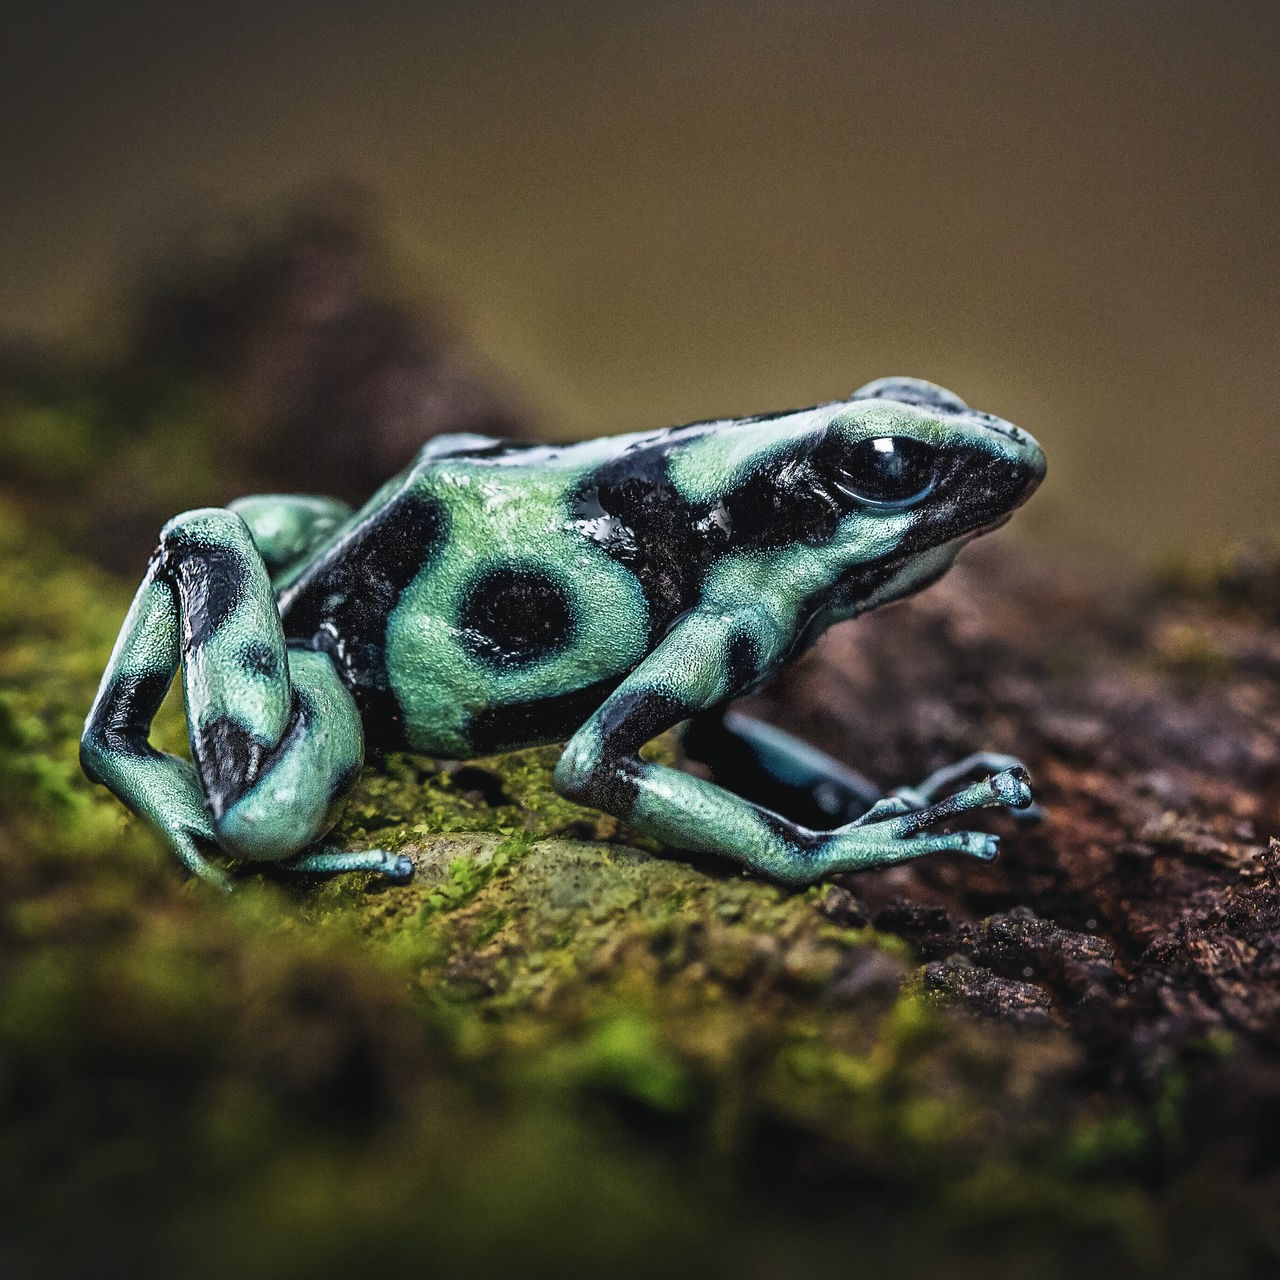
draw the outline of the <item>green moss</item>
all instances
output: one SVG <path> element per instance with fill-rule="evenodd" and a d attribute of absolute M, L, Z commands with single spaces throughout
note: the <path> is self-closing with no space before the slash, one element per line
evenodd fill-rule
<path fill-rule="evenodd" d="M 535 748 L 470 762 L 464 771 L 419 757 L 394 754 L 366 772 L 350 798 L 343 821 L 338 830 L 340 838 L 384 844 L 389 832 L 402 842 L 416 838 L 427 838 L 445 832 L 481 832 L 507 834 L 523 830 L 545 835 L 571 835 L 591 839 L 613 839 L 625 835 L 634 842 L 636 833 L 626 832 L 615 819 L 565 800 L 554 792 L 552 776 L 559 752 L 555 746 Z M 483 782 L 483 791 L 468 783 Z"/>
<path fill-rule="evenodd" d="M 642 1010 L 619 1008 L 596 1021 L 581 1038 L 551 1046 L 525 1071 L 525 1078 L 561 1094 L 575 1095 L 585 1091 L 602 1091 L 660 1112 L 676 1113 L 688 1110 L 693 1101 L 693 1082 L 691 1072 L 675 1053 L 662 1044 L 658 1025 Z"/>

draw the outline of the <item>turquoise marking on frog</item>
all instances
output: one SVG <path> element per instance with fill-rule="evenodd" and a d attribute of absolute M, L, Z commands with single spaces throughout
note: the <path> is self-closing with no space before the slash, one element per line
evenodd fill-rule
<path fill-rule="evenodd" d="M 396 880 L 413 873 L 409 858 L 321 846 L 363 763 L 364 744 L 462 758 L 543 742 L 568 741 L 554 776 L 560 793 L 614 815 L 682 850 L 720 855 L 785 884 L 807 884 L 837 871 L 883 866 L 945 849 L 993 858 L 997 837 L 977 832 L 929 833 L 941 819 L 976 808 L 1031 806 L 1027 774 L 1012 757 L 979 755 L 884 797 L 862 777 L 782 731 L 724 708 L 804 650 L 826 627 L 918 590 L 942 575 L 966 542 L 1004 522 L 1044 477 L 1045 457 L 1032 437 L 931 384 L 901 377 L 870 383 L 847 401 L 755 418 L 709 422 L 558 447 L 523 447 L 471 435 L 436 438 L 357 513 L 325 498 L 272 495 L 186 513 L 167 524 L 110 660 L 81 742 L 85 770 L 160 829 L 191 872 L 225 885 L 209 851 L 306 872 L 375 869 Z M 194 763 L 155 751 L 147 740 L 154 713 L 180 670 Z M 639 758 L 651 737 L 685 723 L 685 749 L 740 792 Z M 935 803 L 935 798 L 980 769 L 994 774 Z"/>

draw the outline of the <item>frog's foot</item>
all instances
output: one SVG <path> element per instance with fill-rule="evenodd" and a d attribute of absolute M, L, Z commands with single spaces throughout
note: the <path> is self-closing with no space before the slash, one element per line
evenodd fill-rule
<path fill-rule="evenodd" d="M 282 868 L 291 872 L 331 874 L 353 871 L 372 871 L 381 873 L 388 880 L 398 883 L 407 882 L 414 875 L 414 864 L 410 857 L 384 850 L 348 851 L 325 846 L 300 856 Z"/>
<path fill-rule="evenodd" d="M 232 889 L 231 881 L 225 872 L 208 860 L 201 851 L 201 845 L 211 846 L 216 843 L 214 834 L 205 822 L 197 829 L 182 827 L 164 829 L 164 834 L 170 846 L 181 864 L 193 875 L 225 893 L 230 893 Z"/>
<path fill-rule="evenodd" d="M 1033 803 L 1029 776 L 1024 766 L 1015 762 L 999 772 L 936 803 L 918 809 L 914 807 L 898 816 L 888 820 L 897 823 L 903 832 L 916 832 L 963 811 L 980 808 L 1004 808 L 1011 811 L 1024 810 Z M 903 797 L 894 796 L 887 799 L 902 801 Z"/>
<path fill-rule="evenodd" d="M 988 862 L 999 852 L 999 836 L 973 831 L 926 834 L 926 829 L 946 819 L 971 810 L 987 808 L 1024 809 L 1031 801 L 1030 783 L 1025 769 L 1019 764 L 924 808 L 905 807 L 910 802 L 899 796 L 885 797 L 861 818 L 830 833 L 814 833 L 812 845 L 790 870 L 774 872 L 780 877 L 804 884 L 832 872 L 861 870 L 891 865 L 936 852 L 958 851 Z"/>
<path fill-rule="evenodd" d="M 949 789 L 979 773 L 995 774 L 1023 767 L 1016 757 L 992 752 L 976 753 L 938 770 L 913 787 L 899 787 L 884 797 L 872 781 L 784 730 L 734 710 L 717 709 L 694 718 L 683 732 L 682 744 L 688 757 L 710 767 L 714 781 L 791 821 L 820 830 L 855 822 L 859 825 L 911 810 L 925 810 Z M 1008 810 L 1021 822 L 1036 821 L 1044 815 L 1035 804 L 1012 808 Z"/>
<path fill-rule="evenodd" d="M 967 777 L 980 772 L 997 774 L 1020 770 L 1025 779 L 1026 771 L 1020 760 L 1010 755 L 990 752 L 981 752 L 972 754 L 952 764 L 938 769 L 914 787 L 900 787 L 891 792 L 889 798 L 900 801 L 913 810 L 925 810 L 932 804 L 937 796 Z M 1021 823 L 1033 823 L 1044 819 L 1043 810 L 1033 802 L 1029 789 L 1023 803 L 1014 802 L 1005 805 L 1006 811 Z"/>

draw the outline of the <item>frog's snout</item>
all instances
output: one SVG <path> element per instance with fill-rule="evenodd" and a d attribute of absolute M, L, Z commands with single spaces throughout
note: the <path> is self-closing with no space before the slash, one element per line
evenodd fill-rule
<path fill-rule="evenodd" d="M 1021 465 L 1036 483 L 1044 477 L 1048 461 L 1040 444 L 1028 431 L 994 415 L 970 410 L 970 414 L 983 427 L 1000 437 L 1003 448 L 1014 455 L 1014 460 Z"/>
<path fill-rule="evenodd" d="M 1042 448 L 1033 436 L 1016 428 L 1019 432 L 1019 461 L 1025 476 L 1025 483 L 1019 504 L 1029 498 L 1044 479 L 1047 469 L 1047 458 Z"/>
<path fill-rule="evenodd" d="M 1011 509 L 1022 504 L 1034 491 L 1046 476 L 1047 458 L 1039 442 L 1027 431 L 993 415 L 977 414 L 981 425 L 999 437 L 998 444 L 1002 460 L 1012 473 L 1013 489 Z"/>
<path fill-rule="evenodd" d="M 1015 441 L 1020 447 L 1024 466 L 1029 473 L 1032 489 L 1044 479 L 1047 469 L 1047 459 L 1043 449 L 1037 440 L 1028 433 L 1019 428 L 1013 427 Z"/>
<path fill-rule="evenodd" d="M 1047 467 L 1046 456 L 1038 441 L 1023 429 L 993 415 L 970 411 L 968 427 L 970 443 L 975 447 L 967 456 L 958 473 L 962 498 L 954 509 L 965 524 L 967 536 L 979 536 L 1002 526 L 1032 495 L 1044 478 Z"/>

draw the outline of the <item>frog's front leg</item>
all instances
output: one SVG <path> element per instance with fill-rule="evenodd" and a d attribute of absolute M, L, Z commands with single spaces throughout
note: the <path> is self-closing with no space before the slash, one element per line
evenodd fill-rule
<path fill-rule="evenodd" d="M 905 812 L 907 801 L 880 801 L 858 820 L 829 831 L 813 831 L 708 782 L 641 759 L 638 750 L 655 735 L 734 696 L 782 648 L 783 636 L 762 613 L 722 614 L 698 610 L 688 614 L 571 739 L 556 770 L 556 785 L 563 795 L 612 813 L 677 848 L 725 856 L 775 880 L 796 884 L 811 883 L 833 872 L 886 866 L 936 851 L 955 850 L 988 860 L 996 855 L 998 838 L 978 832 L 925 833 L 928 826 L 967 809 L 1026 805 L 1031 800 L 1024 770 L 1009 770 L 924 810 Z"/>
<path fill-rule="evenodd" d="M 81 755 L 86 771 L 163 832 L 182 862 L 196 874 L 220 884 L 225 879 L 204 857 L 199 842 L 213 842 L 232 856 L 259 861 L 287 861 L 312 845 L 333 823 L 338 802 L 357 777 L 363 758 L 362 732 L 354 703 L 326 654 L 287 648 L 266 567 L 242 518 L 228 510 L 206 509 L 170 521 L 124 625 L 85 727 Z M 194 765 L 157 751 L 147 742 L 151 722 L 180 663 Z M 354 854 L 336 865 L 333 854 L 322 854 L 324 867 L 296 862 L 300 870 L 368 866 L 370 855 Z M 378 867 L 398 876 L 408 872 L 397 859 L 378 853 Z"/>
<path fill-rule="evenodd" d="M 714 781 L 733 780 L 730 789 L 805 825 L 835 826 L 855 820 L 882 800 L 881 813 L 925 809 L 966 779 L 1024 767 L 1016 757 L 988 752 L 976 753 L 935 771 L 917 785 L 894 788 L 886 797 L 873 782 L 817 748 L 777 727 L 736 710 L 718 708 L 694 718 L 683 732 L 682 744 L 688 757 L 710 767 Z M 1010 809 L 1011 816 L 1022 822 L 1040 819 L 1042 812 L 1035 806 Z"/>

